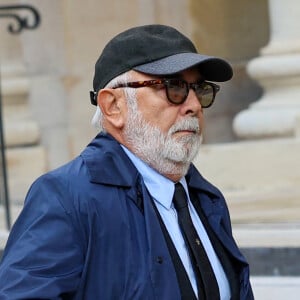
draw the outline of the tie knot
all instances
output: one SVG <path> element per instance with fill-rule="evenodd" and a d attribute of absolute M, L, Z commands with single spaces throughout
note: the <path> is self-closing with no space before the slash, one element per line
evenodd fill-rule
<path fill-rule="evenodd" d="M 187 200 L 187 196 L 185 191 L 184 188 L 181 183 L 180 184 L 179 182 L 175 184 L 175 190 L 173 198 L 173 202 L 176 210 L 178 211 L 180 209 L 187 207 L 188 203 Z"/>

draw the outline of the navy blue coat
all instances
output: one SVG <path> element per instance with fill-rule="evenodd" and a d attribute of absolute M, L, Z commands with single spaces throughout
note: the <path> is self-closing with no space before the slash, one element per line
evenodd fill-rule
<path fill-rule="evenodd" d="M 180 299 L 180 293 L 175 272 L 160 225 L 151 204 L 151 200 L 141 177 L 118 143 L 110 135 L 99 134 L 77 158 L 65 165 L 40 177 L 31 187 L 26 198 L 23 210 L 11 231 L 0 267 L 0 299 L 82 299 L 86 300 L 103 299 L 168 299 L 173 300 Z M 229 213 L 224 199 L 219 190 L 206 181 L 192 165 L 186 177 L 190 189 L 195 191 L 211 226 L 220 240 L 235 260 L 240 280 L 240 300 L 253 299 L 249 278 L 249 267 L 239 250 L 232 236 Z"/>

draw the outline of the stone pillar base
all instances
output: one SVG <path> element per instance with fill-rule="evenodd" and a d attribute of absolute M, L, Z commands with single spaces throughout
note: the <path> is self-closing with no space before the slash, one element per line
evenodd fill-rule
<path fill-rule="evenodd" d="M 284 55 L 262 56 L 251 61 L 248 66 L 248 72 L 253 78 L 257 79 L 264 88 L 264 94 L 260 100 L 251 105 L 249 109 L 241 112 L 237 115 L 234 121 L 233 126 L 235 133 L 240 137 L 247 138 L 282 137 L 295 135 L 296 125 L 296 120 L 300 114 L 300 54 L 292 54 L 290 55 Z"/>

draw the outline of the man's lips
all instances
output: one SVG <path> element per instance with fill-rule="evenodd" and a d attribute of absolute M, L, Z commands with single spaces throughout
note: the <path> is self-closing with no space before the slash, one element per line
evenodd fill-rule
<path fill-rule="evenodd" d="M 177 133 L 182 134 L 195 134 L 199 131 L 192 129 L 183 129 L 175 131 L 176 135 Z"/>

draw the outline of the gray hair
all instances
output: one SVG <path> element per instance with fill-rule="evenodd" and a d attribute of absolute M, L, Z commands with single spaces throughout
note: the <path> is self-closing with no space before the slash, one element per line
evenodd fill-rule
<path fill-rule="evenodd" d="M 106 131 L 103 125 L 103 121 L 104 117 L 102 112 L 99 106 L 97 105 L 96 111 L 91 121 L 92 125 L 98 130 L 100 131 L 107 132 Z M 111 88 L 119 84 L 123 84 L 128 83 L 131 77 L 130 71 L 128 71 L 111 80 L 105 87 L 106 88 Z M 124 91 L 128 106 L 131 107 L 132 105 L 136 105 L 136 90 L 132 88 L 124 88 Z"/>

